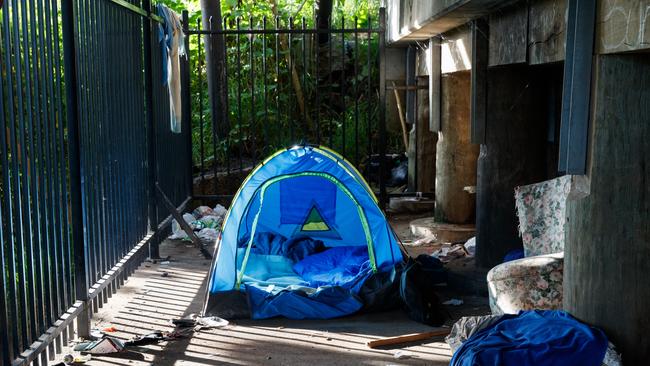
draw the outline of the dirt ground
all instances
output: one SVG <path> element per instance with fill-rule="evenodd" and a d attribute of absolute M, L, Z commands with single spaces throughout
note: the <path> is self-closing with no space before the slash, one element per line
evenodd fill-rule
<path fill-rule="evenodd" d="M 358 315 L 332 320 L 303 320 L 273 319 L 261 321 L 243 320 L 233 321 L 227 327 L 196 332 L 189 337 L 140 347 L 131 347 L 120 353 L 93 357 L 86 365 L 130 365 L 134 366 L 149 365 L 163 366 L 180 365 L 434 365 L 447 365 L 451 357 L 449 348 L 442 337 L 381 349 L 368 349 L 365 344 L 370 339 L 428 331 L 433 328 L 409 320 L 400 310 L 392 312 Z M 93 318 L 93 327 L 100 329 L 113 326 L 118 330 L 112 336 L 125 340 L 157 330 L 172 331 L 174 327 L 169 320 L 201 311 L 210 262 L 199 254 L 197 250 L 180 241 L 167 241 L 160 245 L 161 256 L 170 256 L 171 261 L 167 264 L 145 262 L 125 284 Z M 447 307 L 451 316 L 450 325 L 462 315 L 488 314 L 487 298 L 458 295 L 441 286 L 440 295 L 443 300 L 451 297 L 463 299 L 464 305 Z M 397 235 L 406 236 L 404 225 L 408 226 L 408 219 L 393 220 Z M 407 358 L 396 358 L 398 352 Z"/>

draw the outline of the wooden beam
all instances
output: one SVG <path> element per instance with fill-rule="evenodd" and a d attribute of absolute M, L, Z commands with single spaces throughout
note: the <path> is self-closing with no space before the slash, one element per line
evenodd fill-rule
<path fill-rule="evenodd" d="M 620 0 L 616 1 L 606 0 L 599 0 L 596 43 L 597 53 L 602 54 L 625 52 L 650 49 L 650 0 Z"/>
<path fill-rule="evenodd" d="M 489 28 L 486 19 L 475 19 L 472 24 L 472 53 L 471 57 L 472 61 L 471 88 L 471 142 L 477 144 L 481 144 L 485 143 L 486 135 L 487 95 L 487 72 L 489 52 Z"/>
<path fill-rule="evenodd" d="M 489 19 L 489 28 L 491 31 L 489 35 L 489 57 L 488 66 L 494 66 L 521 63 L 526 63 L 528 20 L 528 6 L 527 2 L 519 2 L 490 14 Z"/>
<path fill-rule="evenodd" d="M 531 2 L 529 6 L 528 54 L 528 61 L 530 65 L 549 63 L 561 61 L 565 59 L 566 34 L 567 0 L 541 0 Z"/>

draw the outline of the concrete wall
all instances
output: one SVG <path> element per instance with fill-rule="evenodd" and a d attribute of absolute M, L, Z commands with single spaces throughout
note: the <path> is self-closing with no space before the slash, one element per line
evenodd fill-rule
<path fill-rule="evenodd" d="M 392 43 L 401 43 L 418 40 L 426 40 L 464 24 L 473 19 L 487 14 L 505 4 L 512 2 L 512 0 L 386 0 L 385 4 L 387 11 L 387 42 Z"/>

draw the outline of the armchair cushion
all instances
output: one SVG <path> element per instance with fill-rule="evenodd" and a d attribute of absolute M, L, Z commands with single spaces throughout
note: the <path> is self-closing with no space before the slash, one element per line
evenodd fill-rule
<path fill-rule="evenodd" d="M 519 231 L 522 237 L 525 257 L 563 252 L 564 248 L 564 231 L 566 204 L 571 188 L 572 176 L 566 175 L 551 180 L 515 188 L 515 198 L 517 213 L 519 221 Z"/>

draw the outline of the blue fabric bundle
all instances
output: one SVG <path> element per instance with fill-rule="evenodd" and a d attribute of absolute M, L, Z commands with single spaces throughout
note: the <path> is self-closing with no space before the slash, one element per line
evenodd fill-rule
<path fill-rule="evenodd" d="M 291 319 L 329 319 L 352 314 L 359 310 L 363 305 L 360 299 L 348 290 L 338 286 L 332 286 L 322 287 L 316 290 L 308 288 L 290 287 L 275 294 L 254 286 L 245 286 L 251 311 L 251 318 L 256 319 L 264 319 L 281 316 Z"/>
<path fill-rule="evenodd" d="M 580 322 L 564 311 L 548 311 L 534 310 L 521 312 L 517 315 L 505 315 L 493 325 L 471 336 L 455 353 L 450 364 L 454 366 L 486 366 L 490 365 L 511 366 L 524 366 L 528 365 L 543 366 L 601 366 L 608 344 L 608 340 L 603 332 Z"/>

